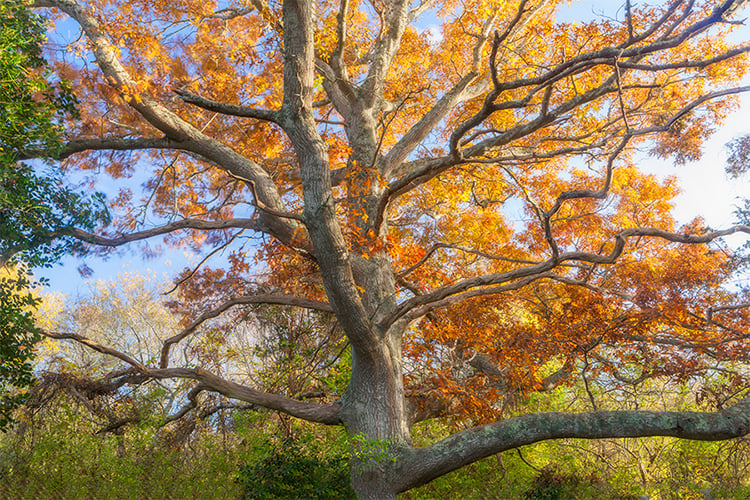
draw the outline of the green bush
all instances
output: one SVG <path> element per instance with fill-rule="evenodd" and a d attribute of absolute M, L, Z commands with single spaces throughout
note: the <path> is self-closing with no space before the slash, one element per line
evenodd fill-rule
<path fill-rule="evenodd" d="M 286 439 L 272 446 L 266 456 L 254 463 L 241 468 L 237 481 L 242 485 L 242 500 L 279 499 L 308 499 L 313 500 L 346 499 L 355 498 L 356 494 L 351 487 L 349 458 L 341 451 L 325 454 L 317 453 L 309 438 L 302 443 Z"/>
<path fill-rule="evenodd" d="M 588 477 L 583 478 L 574 473 L 565 472 L 554 466 L 546 466 L 533 481 L 529 490 L 524 493 L 524 499 L 531 500 L 563 500 L 581 498 L 594 498 L 607 496 L 611 489 L 607 483 L 599 479 L 595 473 L 591 473 Z"/>

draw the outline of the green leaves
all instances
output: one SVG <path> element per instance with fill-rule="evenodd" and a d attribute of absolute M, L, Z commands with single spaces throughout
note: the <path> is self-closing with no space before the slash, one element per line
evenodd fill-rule
<path fill-rule="evenodd" d="M 243 486 L 242 499 L 248 500 L 275 499 L 347 499 L 356 497 L 349 479 L 349 459 L 342 453 L 327 451 L 323 454 L 314 452 L 315 445 L 309 436 L 304 441 L 288 439 L 274 445 L 265 457 L 253 464 L 242 467 L 236 481 Z"/>
<path fill-rule="evenodd" d="M 60 152 L 62 130 L 59 121 L 67 115 L 76 116 L 76 99 L 67 83 L 62 80 L 56 81 L 53 72 L 41 55 L 45 36 L 45 23 L 42 18 L 28 10 L 20 0 L 0 3 L 0 114 L 3 118 L 0 122 L 0 264 L 14 256 L 33 267 L 48 266 L 78 245 L 70 236 L 54 242 L 75 227 L 91 229 L 99 222 L 108 222 L 108 213 L 103 202 L 103 195 L 96 193 L 89 202 L 81 195 L 62 185 L 57 175 L 50 169 L 40 176 L 39 169 L 15 162 L 21 153 L 46 159 L 54 158 Z"/>
<path fill-rule="evenodd" d="M 71 236 L 72 228 L 92 229 L 97 223 L 109 221 L 102 194 L 94 194 L 90 200 L 64 186 L 50 167 L 47 172 L 16 161 L 22 155 L 50 160 L 58 154 L 62 145 L 60 120 L 67 115 L 76 117 L 76 100 L 67 82 L 57 80 L 42 56 L 42 45 L 45 40 L 45 22 L 18 0 L 0 2 L 0 265 L 4 268 L 0 278 L 0 430 L 4 430 L 11 421 L 11 413 L 23 400 L 23 389 L 33 383 L 33 346 L 40 336 L 34 324 L 33 313 L 39 302 L 31 292 L 38 284 L 31 281 L 29 268 L 50 266 L 65 253 L 82 248 Z"/>
<path fill-rule="evenodd" d="M 750 170 L 750 134 L 738 137 L 725 144 L 728 152 L 726 171 L 731 177 L 735 179 Z"/>
<path fill-rule="evenodd" d="M 11 0 L 0 3 L 0 114 L 3 118 L 0 122 L 0 163 L 9 164 L 14 162 L 19 152 L 31 150 L 43 151 L 51 158 L 59 148 L 61 131 L 58 120 L 67 114 L 75 115 L 76 99 L 66 81 L 54 82 L 53 73 L 41 55 L 41 47 L 45 40 L 45 24 L 42 18 L 28 10 L 20 0 Z"/>
<path fill-rule="evenodd" d="M 75 251 L 83 251 L 82 243 L 71 236 L 72 228 L 92 230 L 99 222 L 109 223 L 109 213 L 105 204 L 104 195 L 96 193 L 89 199 L 61 185 L 54 175 L 40 176 L 29 165 L 0 163 L 0 262 L 15 257 L 34 267 L 48 266 L 57 261 L 62 255 Z"/>
<path fill-rule="evenodd" d="M 31 359 L 33 346 L 39 339 L 39 334 L 34 326 L 32 311 L 41 301 L 30 293 L 33 285 L 22 271 L 15 275 L 0 275 L 0 430 L 4 430 L 11 421 L 11 411 L 25 400 L 25 393 L 16 389 L 30 386 L 34 380 Z"/>

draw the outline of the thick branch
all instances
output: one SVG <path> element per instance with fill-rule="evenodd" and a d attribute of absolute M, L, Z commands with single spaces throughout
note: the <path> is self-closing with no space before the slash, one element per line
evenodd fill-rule
<path fill-rule="evenodd" d="M 466 90 L 478 75 L 474 72 L 470 72 L 460 80 L 434 104 L 430 110 L 415 124 L 404 135 L 390 150 L 383 160 L 381 168 L 385 178 L 389 178 L 393 170 L 398 167 L 445 117 L 453 109 L 466 98 Z"/>
<path fill-rule="evenodd" d="M 318 404 L 298 401 L 287 397 L 260 391 L 226 380 L 201 368 L 190 369 L 186 368 L 165 368 L 153 369 L 145 366 L 128 356 L 116 350 L 97 343 L 80 335 L 72 333 L 44 332 L 42 333 L 50 338 L 74 340 L 99 352 L 119 359 L 136 369 L 138 373 L 148 377 L 158 379 L 179 378 L 196 380 L 202 384 L 205 389 L 220 393 L 227 397 L 243 401 L 286 413 L 290 415 L 310 421 L 332 425 L 337 425 L 341 423 L 338 417 L 340 403 Z"/>
<path fill-rule="evenodd" d="M 338 415 L 341 406 L 339 402 L 328 404 L 319 404 L 299 401 L 283 396 L 260 391 L 226 380 L 200 368 L 193 369 L 183 368 L 168 368 L 166 369 L 153 369 L 146 372 L 149 377 L 161 379 L 174 378 L 192 379 L 198 381 L 209 390 L 220 393 L 226 397 L 246 402 L 285 413 L 308 421 L 321 423 L 329 425 L 341 425 Z"/>
<path fill-rule="evenodd" d="M 382 95 L 382 91 L 385 80 L 393 59 L 400 45 L 401 39 L 408 22 L 409 0 L 394 0 L 385 3 L 385 13 L 384 17 L 385 23 L 383 36 L 379 40 L 374 48 L 370 70 L 362 87 L 361 95 L 364 100 L 364 108 L 372 108 L 376 103 L 378 98 Z"/>
<path fill-rule="evenodd" d="M 403 491 L 423 484 L 437 477 L 493 454 L 546 440 L 565 438 L 594 439 L 657 436 L 669 436 L 687 439 L 711 441 L 742 437 L 750 432 L 750 398 L 746 398 L 729 409 L 711 413 L 691 412 L 621 411 L 598 411 L 578 414 L 553 412 L 524 415 L 463 431 L 425 448 L 417 448 L 406 451 L 404 455 L 404 470 L 410 473 L 399 476 L 396 491 Z"/>
<path fill-rule="evenodd" d="M 262 224 L 256 219 L 234 219 L 214 221 L 207 221 L 196 219 L 184 219 L 146 230 L 112 237 L 99 235 L 78 229 L 71 229 L 69 234 L 79 240 L 94 245 L 113 247 L 120 246 L 131 242 L 143 240 L 181 230 L 218 230 L 234 228 L 248 229 L 265 232 Z"/>
<path fill-rule="evenodd" d="M 152 149 L 181 149 L 180 143 L 165 137 L 161 138 L 133 138 L 111 137 L 103 137 L 101 138 L 90 138 L 76 139 L 69 142 L 60 150 L 56 152 L 55 159 L 60 160 L 67 158 L 71 155 L 85 151 L 98 151 L 105 150 L 126 151 Z M 45 157 L 49 153 L 42 151 L 25 151 L 18 156 L 18 160 L 25 160 Z"/>
<path fill-rule="evenodd" d="M 101 353 L 117 358 L 137 369 L 139 372 L 144 373 L 149 370 L 143 365 L 129 356 L 114 349 L 102 345 L 78 334 L 62 332 L 53 332 L 42 330 L 41 333 L 46 336 L 54 339 L 63 340 L 73 340 Z"/>

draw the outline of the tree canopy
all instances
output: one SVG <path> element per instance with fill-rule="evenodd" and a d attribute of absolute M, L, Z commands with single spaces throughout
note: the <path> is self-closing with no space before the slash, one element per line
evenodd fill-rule
<path fill-rule="evenodd" d="M 33 4 L 64 25 L 76 22 L 81 36 L 48 55 L 79 100 L 79 116 L 64 118 L 65 143 L 58 152 L 61 176 L 82 176 L 94 186 L 120 186 L 119 194 L 107 201 L 112 220 L 97 227 L 71 222 L 38 230 L 49 242 L 65 236 L 98 251 L 130 244 L 149 253 L 156 241 L 170 249 L 193 248 L 207 257 L 178 277 L 171 308 L 184 316 L 184 330 L 164 337 L 162 345 L 146 362 L 75 332 L 46 332 L 50 337 L 76 340 L 125 364 L 121 376 L 195 379 L 198 388 L 316 422 L 341 426 L 383 452 L 354 454 L 353 486 L 362 498 L 387 498 L 489 455 L 545 439 L 660 435 L 709 440 L 742 436 L 750 430 L 750 399 L 739 399 L 747 385 L 747 294 L 727 286 L 738 269 L 720 237 L 750 231 L 747 225 L 711 230 L 699 219 L 679 228 L 670 213 L 679 186 L 638 170 L 645 153 L 678 164 L 699 158 L 702 143 L 736 105 L 750 47 L 742 35 L 741 0 L 681 0 L 644 4 L 628 1 L 611 15 L 580 22 L 557 22 L 556 13 L 565 3 L 554 0 L 378 1 L 202 1 L 38 0 Z M 343 394 L 321 392 L 316 403 L 292 390 L 260 388 L 203 367 L 173 365 L 173 348 L 199 335 L 228 336 L 243 322 L 258 322 L 262 309 L 269 308 L 311 309 L 322 318 L 312 330 L 321 344 L 331 339 L 330 320 L 352 349 L 348 384 Z M 524 393 L 548 391 L 575 380 L 611 385 L 615 391 L 650 377 L 698 378 L 730 372 L 724 398 L 709 412 L 603 411 L 590 391 L 591 412 L 509 414 Z M 413 447 L 409 428 L 418 421 L 449 414 L 467 428 L 427 447 Z M 291 349 L 308 350 L 310 340 L 284 344 Z M 22 148 L 21 159 L 38 156 L 32 146 Z"/>

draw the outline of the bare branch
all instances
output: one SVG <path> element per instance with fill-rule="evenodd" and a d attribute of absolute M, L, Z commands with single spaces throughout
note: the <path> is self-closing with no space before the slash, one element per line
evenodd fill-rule
<path fill-rule="evenodd" d="M 598 190 L 585 189 L 566 191 L 560 194 L 551 208 L 543 214 L 548 225 L 551 217 L 557 213 L 565 201 L 575 199 L 588 198 L 600 200 L 605 199 L 610 189 L 612 178 L 614 161 L 625 148 L 631 137 L 630 135 L 626 135 L 610 155 L 607 161 L 605 178 L 602 187 Z"/>
<path fill-rule="evenodd" d="M 264 232 L 263 226 L 258 219 L 233 219 L 214 221 L 208 221 L 196 219 L 183 219 L 165 225 L 142 231 L 111 237 L 98 235 L 79 229 L 70 229 L 69 234 L 83 242 L 95 245 L 111 247 L 117 247 L 131 242 L 143 240 L 181 230 L 203 230 L 208 231 L 234 228 L 249 229 Z M 67 234 L 61 232 L 60 236 Z"/>
<path fill-rule="evenodd" d="M 104 346 L 78 334 L 73 333 L 55 332 L 41 330 L 42 334 L 50 338 L 61 340 L 73 340 L 101 353 L 117 358 L 135 368 L 140 372 L 144 373 L 148 371 L 146 367 L 131 357 L 114 349 Z"/>
<path fill-rule="evenodd" d="M 556 117 L 582 104 L 596 99 L 608 93 L 617 91 L 616 80 L 613 75 L 605 84 L 562 104 L 552 112 L 548 112 L 527 123 L 506 131 L 498 137 L 488 139 L 462 152 L 457 159 L 456 154 L 419 163 L 418 167 L 411 170 L 404 176 L 391 182 L 379 201 L 379 210 L 385 211 L 390 200 L 414 189 L 453 167 L 476 160 L 472 159 L 483 154 L 490 149 L 505 145 L 521 137 L 526 136 L 553 122 Z M 718 98 L 750 92 L 750 86 L 742 86 L 708 93 L 694 100 L 676 112 L 662 125 L 631 130 L 628 137 L 634 137 L 667 131 L 681 118 L 704 103 Z M 553 155 L 560 153 L 566 154 L 583 151 L 596 147 L 600 147 L 602 142 L 594 145 L 557 151 Z M 518 158 L 548 157 L 552 156 L 547 154 L 541 155 L 531 154 Z M 491 160 L 495 164 L 507 159 L 503 157 Z"/>
<path fill-rule="evenodd" d="M 193 369 L 183 368 L 150 369 L 146 373 L 149 377 L 161 379 L 175 378 L 192 379 L 198 381 L 209 390 L 220 393 L 226 397 L 246 402 L 285 413 L 312 422 L 316 422 L 331 425 L 342 425 L 338 414 L 341 407 L 341 403 L 320 404 L 300 401 L 280 395 L 259 391 L 225 379 L 200 368 Z"/>
<path fill-rule="evenodd" d="M 740 303 L 736 304 L 721 306 L 709 307 L 705 321 L 709 323 L 713 321 L 713 314 L 720 312 L 727 311 L 733 311 L 742 309 L 746 309 L 750 308 L 750 303 Z"/>
<path fill-rule="evenodd" d="M 199 384 L 190 390 L 187 396 L 189 402 L 178 411 L 165 419 L 164 424 L 166 424 L 178 420 L 191 411 L 196 408 L 198 404 L 197 399 L 201 392 L 209 389 L 209 387 L 203 384 Z"/>
<path fill-rule="evenodd" d="M 183 89 L 175 89 L 174 92 L 185 102 L 209 111 L 232 116 L 251 118 L 274 123 L 278 123 L 279 116 L 277 111 L 259 109 L 246 106 L 229 104 L 217 102 L 189 92 Z"/>
<path fill-rule="evenodd" d="M 678 62 L 661 64 L 647 64 L 617 60 L 614 64 L 623 69 L 652 72 L 656 72 L 673 69 L 703 69 L 716 64 L 746 53 L 750 52 L 750 45 L 747 45 L 729 50 L 722 54 L 712 58 L 700 60 L 686 60 Z"/>
<path fill-rule="evenodd" d="M 217 307 L 204 313 L 187 327 L 179 333 L 165 340 L 161 351 L 160 362 L 160 368 L 167 368 L 169 364 L 169 353 L 171 346 L 179 342 L 188 336 L 194 333 L 198 327 L 208 320 L 216 317 L 233 307 L 240 305 L 259 304 L 272 304 L 294 306 L 326 312 L 333 312 L 332 307 L 327 303 L 295 296 L 280 294 L 260 294 L 258 295 L 230 298 Z"/>
<path fill-rule="evenodd" d="M 225 249 L 234 242 L 235 239 L 245 231 L 241 229 L 234 234 L 225 242 L 211 251 L 195 266 L 193 268 L 188 275 L 176 281 L 176 282 L 171 289 L 163 293 L 164 296 L 169 295 L 194 276 L 203 265 L 206 262 L 217 253 Z"/>
<path fill-rule="evenodd" d="M 101 138 L 86 138 L 76 139 L 69 142 L 55 155 L 55 159 L 59 160 L 67 158 L 74 154 L 86 151 L 113 150 L 118 151 L 126 151 L 152 149 L 181 149 L 181 143 L 165 137 L 161 138 L 137 138 L 115 137 L 105 137 Z M 17 156 L 19 160 L 25 160 L 44 157 L 49 153 L 42 151 L 26 151 Z"/>
<path fill-rule="evenodd" d="M 101 345 L 77 334 L 67 333 L 43 332 L 48 337 L 58 339 L 67 339 L 74 340 L 99 352 L 119 359 L 134 367 L 141 374 L 150 378 L 160 379 L 175 378 L 191 379 L 199 382 L 208 390 L 220 393 L 227 397 L 243 401 L 286 413 L 290 415 L 310 421 L 333 425 L 340 425 L 338 414 L 341 405 L 337 402 L 329 404 L 318 404 L 298 401 L 287 397 L 260 391 L 224 379 L 201 368 L 190 369 L 186 368 L 162 368 L 156 369 L 148 368 L 126 355 L 115 350 Z"/>

